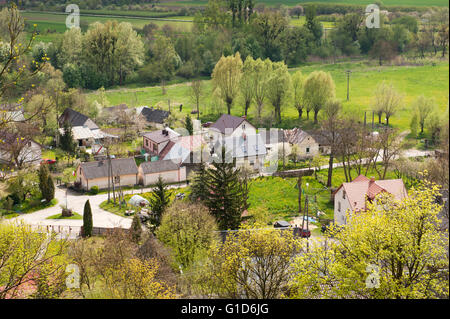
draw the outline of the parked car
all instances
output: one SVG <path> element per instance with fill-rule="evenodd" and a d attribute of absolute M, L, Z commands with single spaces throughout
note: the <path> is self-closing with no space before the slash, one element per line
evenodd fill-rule
<path fill-rule="evenodd" d="M 56 160 L 48 159 L 43 159 L 41 163 L 44 164 L 56 164 Z"/>
<path fill-rule="evenodd" d="M 306 229 L 302 229 L 298 227 L 297 226 L 294 230 L 294 236 L 297 236 L 303 238 L 307 238 L 311 237 L 311 234 L 310 230 Z"/>

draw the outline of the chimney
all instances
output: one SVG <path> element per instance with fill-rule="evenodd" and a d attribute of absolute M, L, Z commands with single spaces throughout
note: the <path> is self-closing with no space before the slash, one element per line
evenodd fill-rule
<path fill-rule="evenodd" d="M 372 176 L 370 179 L 370 180 L 369 184 L 373 184 L 375 182 L 375 178 Z"/>
<path fill-rule="evenodd" d="M 246 120 L 246 116 L 244 115 L 241 117 Z"/>

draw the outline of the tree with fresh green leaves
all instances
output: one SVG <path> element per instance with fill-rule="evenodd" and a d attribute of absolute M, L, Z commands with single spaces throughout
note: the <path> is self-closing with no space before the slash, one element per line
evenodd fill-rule
<path fill-rule="evenodd" d="M 185 127 L 188 132 L 189 132 L 189 135 L 193 135 L 193 123 L 191 117 L 188 115 L 187 114 L 185 121 Z"/>
<path fill-rule="evenodd" d="M 275 116 L 277 123 L 281 123 L 281 110 L 283 105 L 285 105 L 290 96 L 291 88 L 291 77 L 289 74 L 287 66 L 284 62 L 272 62 L 272 67 L 267 84 L 267 97 L 270 102 L 274 108 Z"/>
<path fill-rule="evenodd" d="M 325 105 L 329 100 L 335 97 L 335 85 L 333 80 L 330 74 L 322 71 L 313 71 L 306 79 L 304 85 L 304 100 L 307 105 L 310 109 L 314 111 L 314 124 L 318 124 L 318 116 L 319 112 Z"/>
<path fill-rule="evenodd" d="M 292 76 L 292 91 L 294 105 L 297 110 L 299 115 L 299 119 L 303 118 L 302 117 L 303 111 L 305 107 L 304 94 L 304 88 L 305 78 L 300 70 L 297 70 Z"/>
<path fill-rule="evenodd" d="M 88 199 L 85 203 L 84 207 L 83 218 L 83 237 L 91 237 L 92 235 L 93 223 L 93 219 L 91 206 L 89 201 Z"/>
<path fill-rule="evenodd" d="M 414 112 L 413 116 L 411 118 L 410 125 L 410 129 L 411 135 L 415 138 L 417 137 L 418 131 L 418 124 L 419 126 L 418 120 L 418 116 L 416 112 Z"/>
<path fill-rule="evenodd" d="M 69 154 L 72 155 L 76 152 L 75 151 L 76 146 L 73 137 L 72 128 L 69 122 L 65 121 L 63 125 L 63 132 L 60 136 L 60 144 L 61 148 Z"/>
<path fill-rule="evenodd" d="M 131 236 L 132 240 L 136 243 L 140 243 L 142 236 L 143 231 L 142 230 L 142 226 L 141 221 L 138 214 L 135 214 L 133 217 L 132 223 L 130 229 Z"/>
<path fill-rule="evenodd" d="M 199 107 L 200 103 L 200 100 L 204 94 L 204 88 L 203 84 L 201 80 L 192 80 L 190 88 L 191 88 L 190 93 L 192 101 L 196 104 L 197 112 L 197 119 L 201 118 L 200 117 L 200 111 Z"/>
<path fill-rule="evenodd" d="M 329 233 L 335 238 L 317 239 L 311 246 L 309 252 L 299 255 L 293 264 L 295 273 L 290 288 L 292 298 L 395 299 L 411 299 L 448 298 L 448 240 L 443 232 L 437 230 L 441 221 L 437 218 L 443 208 L 434 200 L 439 194 L 439 189 L 435 184 L 425 181 L 410 190 L 408 197 L 398 201 L 388 194 L 382 193 L 372 202 L 367 202 L 367 209 L 359 211 L 358 214 L 347 214 L 347 225 L 339 231 L 332 228 Z"/>
<path fill-rule="evenodd" d="M 242 74 L 239 87 L 240 87 L 240 93 L 244 102 L 244 115 L 247 116 L 248 114 L 248 110 L 254 97 L 254 68 L 255 60 L 249 55 L 246 59 L 243 65 Z"/>
<path fill-rule="evenodd" d="M 242 76 L 242 72 L 243 64 L 239 52 L 234 55 L 226 56 L 222 56 L 215 66 L 212 75 L 212 79 L 213 85 L 215 90 L 217 90 L 221 98 L 227 106 L 228 114 L 231 114 L 231 109 L 236 96 L 239 91 L 240 80 Z"/>
<path fill-rule="evenodd" d="M 389 125 L 389 121 L 390 117 L 394 115 L 397 111 L 401 104 L 403 99 L 403 95 L 396 90 L 392 84 L 384 81 L 378 85 L 375 91 L 375 100 L 373 106 L 373 111 L 375 111 L 378 116 L 380 125 L 381 123 L 381 117 L 384 112 L 386 119 L 386 125 Z"/>
<path fill-rule="evenodd" d="M 203 259 L 211 247 L 214 241 L 218 240 L 216 233 L 217 229 L 217 225 L 214 217 L 209 213 L 208 208 L 198 203 L 190 203 L 175 201 L 162 216 L 161 224 L 156 233 L 157 238 L 164 244 L 172 250 L 176 263 L 184 269 L 188 268 L 198 260 Z"/>
<path fill-rule="evenodd" d="M 436 107 L 436 103 L 434 99 L 435 98 L 428 98 L 422 95 L 421 94 L 413 103 L 413 109 L 415 110 L 418 117 L 418 122 L 420 126 L 420 134 L 423 134 L 424 132 L 425 123 L 431 114 L 435 111 Z"/>

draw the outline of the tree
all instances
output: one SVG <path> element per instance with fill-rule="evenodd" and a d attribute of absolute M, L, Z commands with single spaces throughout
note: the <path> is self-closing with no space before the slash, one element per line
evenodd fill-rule
<path fill-rule="evenodd" d="M 308 6 L 307 6 L 305 11 L 306 21 L 306 26 L 309 31 L 313 34 L 316 44 L 317 43 L 321 40 L 323 32 L 323 28 L 322 24 L 318 20 L 316 16 L 316 9 L 315 5 L 310 5 Z"/>
<path fill-rule="evenodd" d="M 289 96 L 291 89 L 291 78 L 288 71 L 287 65 L 283 62 L 276 62 L 272 64 L 272 70 L 270 73 L 267 84 L 267 98 L 271 103 L 274 108 L 275 116 L 277 123 L 281 123 L 281 108 L 286 102 Z"/>
<path fill-rule="evenodd" d="M 187 203 L 177 201 L 169 207 L 163 215 L 160 226 L 156 232 L 157 238 L 164 244 L 172 249 L 176 263 L 184 269 L 188 268 L 197 260 L 204 258 L 207 253 L 216 239 L 216 235 L 217 225 L 214 217 L 210 215 L 207 208 L 201 204 Z"/>
<path fill-rule="evenodd" d="M 304 9 L 301 5 L 297 5 L 293 7 L 290 11 L 290 15 L 294 16 L 298 16 L 297 17 L 298 20 L 301 14 L 302 15 L 304 11 Z"/>
<path fill-rule="evenodd" d="M 40 166 L 38 175 L 39 179 L 39 188 L 41 192 L 43 198 L 48 202 L 49 202 L 54 198 L 55 190 L 53 180 L 49 172 L 47 164 L 41 164 Z"/>
<path fill-rule="evenodd" d="M 379 120 L 380 125 L 381 123 L 381 116 L 384 112 L 386 116 L 386 125 L 389 125 L 389 118 L 396 113 L 397 110 L 401 103 L 404 96 L 396 91 L 392 84 L 389 84 L 384 81 L 378 85 L 375 91 L 375 101 L 373 106 L 373 110 L 377 113 Z"/>
<path fill-rule="evenodd" d="M 375 158 L 381 157 L 381 163 L 383 167 L 383 171 L 380 171 L 377 167 L 376 163 L 374 161 L 374 168 L 377 172 L 380 179 L 385 179 L 387 171 L 390 166 L 395 158 L 400 154 L 401 148 L 403 143 L 399 137 L 398 130 L 386 127 L 386 128 L 381 129 L 375 141 L 374 146 L 377 152 L 374 157 Z"/>
<path fill-rule="evenodd" d="M 191 89 L 190 91 L 191 95 L 191 99 L 193 100 L 196 105 L 197 109 L 197 119 L 199 119 L 200 115 L 199 107 L 200 101 L 201 98 L 204 93 L 203 90 L 203 86 L 202 81 L 198 80 L 194 80 L 191 84 Z"/>
<path fill-rule="evenodd" d="M 314 123 L 317 124 L 318 122 L 318 112 L 322 109 L 329 99 L 334 98 L 335 94 L 335 85 L 333 80 L 330 74 L 322 71 L 313 71 L 306 79 L 304 85 L 304 99 L 306 103 L 314 112 Z"/>
<path fill-rule="evenodd" d="M 342 104 L 337 100 L 332 99 L 328 101 L 325 105 L 324 112 L 324 118 L 321 124 L 321 135 L 327 142 L 331 147 L 330 154 L 328 171 L 327 180 L 327 187 L 331 187 L 332 183 L 333 163 L 336 155 L 339 142 L 340 116 L 342 108 Z"/>
<path fill-rule="evenodd" d="M 189 195 L 189 199 L 193 202 L 198 202 L 198 201 L 202 202 L 206 200 L 208 194 L 207 191 L 206 179 L 207 177 L 205 162 L 204 163 L 203 159 L 199 165 L 198 170 L 194 173 L 193 178 L 192 184 L 190 185 L 190 189 L 191 191 Z"/>
<path fill-rule="evenodd" d="M 254 61 L 254 65 L 252 75 L 253 96 L 256 104 L 257 110 L 257 114 L 258 122 L 260 122 L 264 104 L 264 102 L 267 97 L 267 87 L 270 74 L 270 70 L 272 69 L 272 62 L 268 59 L 262 60 L 258 58 L 258 59 Z"/>
<path fill-rule="evenodd" d="M 83 237 L 91 237 L 92 235 L 93 223 L 92 212 L 89 200 L 88 199 L 85 203 L 84 207 L 83 218 Z"/>
<path fill-rule="evenodd" d="M 141 241 L 142 235 L 142 227 L 140 219 L 138 214 L 135 214 L 131 225 L 130 230 L 132 240 L 136 243 L 138 243 Z"/>
<path fill-rule="evenodd" d="M 61 148 L 65 151 L 70 154 L 74 154 L 76 145 L 75 145 L 73 137 L 72 128 L 69 122 L 67 120 L 63 125 L 63 134 L 60 135 L 60 140 Z"/>
<path fill-rule="evenodd" d="M 279 43 L 282 33 L 287 29 L 289 24 L 288 17 L 283 16 L 280 12 L 274 11 L 275 12 L 266 10 L 254 18 L 251 25 L 253 33 L 257 36 L 259 40 L 264 51 L 264 56 L 269 59 L 273 61 L 281 61 L 281 52 Z"/>
<path fill-rule="evenodd" d="M 218 91 L 220 96 L 227 106 L 228 114 L 231 114 L 231 108 L 236 95 L 238 94 L 240 80 L 242 75 L 242 71 L 243 65 L 239 52 L 235 53 L 237 54 L 226 57 L 222 56 L 215 66 L 212 74 L 212 78 L 214 89 Z"/>
<path fill-rule="evenodd" d="M 244 101 L 244 115 L 247 116 L 248 114 L 248 110 L 254 97 L 254 72 L 255 60 L 249 55 L 246 59 L 243 65 L 242 75 L 239 86 L 241 95 Z"/>
<path fill-rule="evenodd" d="M 151 218 L 151 222 L 154 227 L 158 227 L 160 224 L 162 215 L 165 211 L 170 203 L 171 190 L 170 192 L 160 175 L 153 191 L 149 201 L 152 211 Z"/>
<path fill-rule="evenodd" d="M 65 290 L 66 268 L 68 261 L 66 257 L 68 245 L 66 240 L 58 239 L 56 233 L 50 233 L 33 231 L 30 226 L 24 224 L 0 223 L 0 256 L 2 256 L 2 261 L 0 264 L 0 299 L 30 298 L 33 294 L 39 298 L 56 298 Z"/>
<path fill-rule="evenodd" d="M 289 279 L 293 274 L 291 266 L 293 257 L 301 251 L 301 242 L 294 237 L 290 231 L 282 231 L 265 228 L 259 229 L 246 226 L 236 232 L 227 234 L 225 243 L 215 245 L 211 251 L 207 262 L 200 270 L 199 282 L 197 286 L 202 289 L 204 294 L 221 298 L 266 299 L 280 298 L 288 285 Z"/>
<path fill-rule="evenodd" d="M 305 106 L 304 95 L 303 91 L 304 89 L 304 85 L 305 79 L 303 75 L 300 70 L 295 72 L 292 76 L 292 81 L 291 79 L 293 91 L 293 99 L 294 105 L 297 110 L 299 115 L 299 119 L 301 119 L 302 118 L 303 110 Z"/>
<path fill-rule="evenodd" d="M 378 59 L 380 67 L 381 66 L 382 66 L 383 61 L 385 60 L 389 61 L 393 59 L 397 53 L 396 49 L 395 44 L 389 41 L 383 39 L 379 39 L 381 40 L 376 41 L 369 52 L 369 55 L 376 59 Z"/>
<path fill-rule="evenodd" d="M 413 109 L 415 110 L 418 117 L 418 122 L 420 126 L 420 134 L 423 134 L 426 120 L 433 112 L 435 110 L 436 106 L 435 100 L 432 98 L 426 98 L 425 96 L 421 95 L 413 102 Z"/>
<path fill-rule="evenodd" d="M 241 215 L 244 209 L 244 196 L 242 186 L 239 179 L 240 173 L 240 169 L 235 167 L 234 161 L 227 161 L 225 146 L 221 152 L 219 160 L 212 164 L 213 168 L 207 170 L 206 186 L 207 188 L 207 196 L 205 203 L 211 213 L 216 219 L 220 230 L 232 229 L 236 229 L 239 227 L 241 220 Z"/>
<path fill-rule="evenodd" d="M 410 124 L 410 128 L 411 134 L 415 139 L 417 137 L 418 121 L 418 116 L 416 111 L 411 118 Z"/>
<path fill-rule="evenodd" d="M 63 37 L 61 43 L 61 47 L 57 55 L 58 63 L 58 67 L 62 68 L 67 64 L 79 65 L 82 60 L 83 36 L 80 28 L 74 27 L 64 32 Z"/>
<path fill-rule="evenodd" d="M 185 121 L 185 127 L 188 132 L 189 132 L 189 135 L 193 135 L 193 123 L 191 117 L 188 115 L 187 114 Z"/>
<path fill-rule="evenodd" d="M 367 203 L 367 209 L 348 216 L 348 223 L 341 232 L 332 232 L 334 238 L 331 242 L 328 238 L 315 242 L 310 252 L 299 256 L 294 263 L 296 274 L 293 279 L 291 287 L 291 298 L 350 298 L 363 299 L 370 298 L 391 299 L 448 298 L 448 259 L 446 254 L 448 243 L 443 233 L 436 231 L 439 221 L 437 217 L 442 207 L 434 202 L 439 189 L 432 183 L 424 182 L 411 190 L 408 197 L 400 201 L 395 200 L 387 194 L 380 194 L 373 203 Z"/>

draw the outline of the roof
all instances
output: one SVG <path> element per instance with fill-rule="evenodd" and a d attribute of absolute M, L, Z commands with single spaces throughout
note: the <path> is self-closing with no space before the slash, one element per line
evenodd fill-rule
<path fill-rule="evenodd" d="M 310 138 L 313 139 L 313 142 L 316 142 L 314 138 L 307 132 L 298 128 L 293 128 L 295 129 L 287 130 L 285 131 L 286 141 L 290 143 L 291 144 L 299 144 L 303 142 L 306 138 Z"/>
<path fill-rule="evenodd" d="M 158 144 L 171 140 L 181 135 L 174 131 L 169 128 L 165 128 L 167 129 L 150 132 L 144 133 L 143 136 L 149 139 Z M 164 135 L 163 132 L 167 130 L 168 134 L 169 135 Z"/>
<path fill-rule="evenodd" d="M 180 159 L 184 162 L 186 158 L 189 158 L 190 153 L 200 149 L 202 144 L 203 139 L 201 135 L 193 135 L 191 136 L 181 136 L 169 142 L 167 146 L 163 150 L 160 155 L 160 158 L 165 159 Z"/>
<path fill-rule="evenodd" d="M 178 170 L 180 166 L 180 162 L 178 161 L 166 160 L 159 160 L 161 161 L 149 162 L 143 162 L 140 166 L 141 169 L 144 174 L 148 174 L 159 173 L 169 171 Z"/>
<path fill-rule="evenodd" d="M 353 211 L 364 210 L 366 207 L 366 199 L 373 200 L 378 195 L 383 192 L 386 192 L 393 195 L 396 200 L 401 200 L 407 197 L 406 189 L 402 180 L 401 179 L 381 180 L 370 179 L 361 174 L 350 183 L 344 183 L 333 193 L 336 194 L 339 189 L 343 188 Z"/>
<path fill-rule="evenodd" d="M 99 128 L 89 117 L 74 110 L 70 108 L 66 108 L 62 115 L 60 116 L 59 120 L 59 124 L 62 126 L 65 122 L 69 122 L 70 123 L 72 127 L 81 126 L 85 126 L 92 130 L 95 129 L 99 129 Z"/>
<path fill-rule="evenodd" d="M 80 126 L 74 126 L 76 127 L 72 127 L 72 133 L 73 137 L 75 140 L 88 139 L 102 139 L 106 137 L 117 138 L 117 136 L 109 134 L 104 132 L 99 129 L 92 130 L 86 127 Z M 64 134 L 64 128 L 60 128 L 59 130 L 61 134 Z"/>
<path fill-rule="evenodd" d="M 243 117 L 238 117 L 226 114 L 223 114 L 217 121 L 210 126 L 210 127 L 215 129 L 224 134 L 226 129 L 230 129 L 233 131 L 245 120 L 247 120 Z"/>
<path fill-rule="evenodd" d="M 86 179 L 94 179 L 99 178 L 108 177 L 109 160 L 101 160 L 103 161 L 85 162 L 81 163 L 80 165 Z M 113 175 L 127 175 L 138 174 L 138 168 L 134 159 L 135 158 L 122 158 L 118 159 L 111 159 Z"/>
<path fill-rule="evenodd" d="M 20 136 L 17 132 L 13 132 L 2 130 L 1 132 L 0 130 L 0 135 L 3 141 L 3 142 L 0 143 L 0 149 L 6 150 L 7 151 L 11 150 L 10 145 L 26 144 L 26 143 L 30 142 L 35 144 L 41 148 L 43 148 L 43 146 L 39 143 L 28 137 L 24 137 Z"/>
<path fill-rule="evenodd" d="M 267 154 L 266 146 L 260 134 L 245 136 L 233 136 L 227 137 L 223 139 L 219 139 L 215 145 L 216 151 L 224 145 L 226 149 L 226 152 L 232 152 L 233 158 L 241 158 L 253 156 L 262 156 Z"/>
<path fill-rule="evenodd" d="M 324 146 L 329 146 L 330 144 L 330 142 L 328 141 L 332 140 L 331 136 L 331 132 L 322 130 L 316 130 L 314 131 L 308 131 L 309 134 L 319 145 Z"/>
<path fill-rule="evenodd" d="M 146 199 L 139 195 L 133 195 L 128 202 L 128 204 L 135 206 L 138 206 L 143 202 L 148 205 L 149 203 L 150 202 Z"/>
<path fill-rule="evenodd" d="M 147 121 L 151 123 L 156 123 L 163 124 L 165 119 L 170 115 L 170 112 L 158 109 L 154 109 L 153 107 L 150 108 L 146 106 L 141 107 L 137 108 L 137 113 L 143 116 L 146 120 Z"/>

